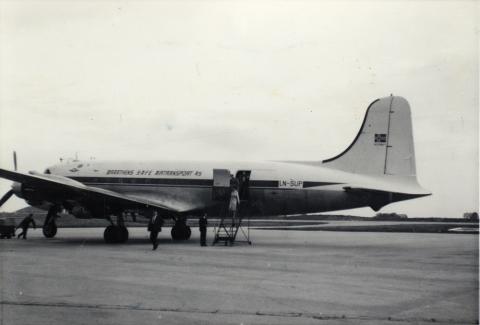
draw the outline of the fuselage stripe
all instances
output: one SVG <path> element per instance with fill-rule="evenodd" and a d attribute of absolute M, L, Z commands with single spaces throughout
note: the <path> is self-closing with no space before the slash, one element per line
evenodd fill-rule
<path fill-rule="evenodd" d="M 151 178 L 119 177 L 84 177 L 77 176 L 68 178 L 90 185 L 113 185 L 136 186 L 168 186 L 191 187 L 212 187 L 213 183 L 213 179 L 202 179 L 170 178 Z M 252 188 L 279 188 L 279 181 L 273 180 L 250 180 L 248 185 Z M 303 184 L 303 188 L 340 184 L 341 183 L 327 182 L 304 181 Z"/>

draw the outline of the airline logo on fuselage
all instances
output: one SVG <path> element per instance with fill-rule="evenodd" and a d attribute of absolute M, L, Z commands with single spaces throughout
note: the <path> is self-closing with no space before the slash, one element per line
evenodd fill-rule
<path fill-rule="evenodd" d="M 197 177 L 202 175 L 202 172 L 197 170 L 140 170 L 107 170 L 106 175 L 119 175 L 142 176 L 171 176 L 180 177 L 197 176 Z"/>

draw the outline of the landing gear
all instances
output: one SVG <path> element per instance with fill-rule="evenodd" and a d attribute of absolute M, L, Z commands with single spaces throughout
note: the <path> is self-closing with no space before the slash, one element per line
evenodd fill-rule
<path fill-rule="evenodd" d="M 124 222 L 123 216 L 124 215 L 120 214 L 117 217 L 117 224 L 116 226 L 110 218 L 109 219 L 112 225 L 107 226 L 104 232 L 104 239 L 106 243 L 124 243 L 128 241 L 129 235 L 128 229 L 125 227 Z"/>
<path fill-rule="evenodd" d="M 126 227 L 122 226 L 110 225 L 111 226 L 107 226 L 104 232 L 104 239 L 106 243 L 124 243 L 128 241 L 129 233 Z"/>
<path fill-rule="evenodd" d="M 171 236 L 173 240 L 187 240 L 190 238 L 191 234 L 191 229 L 190 227 L 186 225 L 186 221 L 183 219 L 176 219 L 175 224 L 172 228 L 171 232 Z"/>
<path fill-rule="evenodd" d="M 57 226 L 55 222 L 53 221 L 48 224 L 45 224 L 42 228 L 43 235 L 47 238 L 54 238 L 57 232 Z"/>
<path fill-rule="evenodd" d="M 54 238 L 57 232 L 57 226 L 55 221 L 58 217 L 56 213 L 59 211 L 58 207 L 54 206 L 52 206 L 49 210 L 45 219 L 44 224 L 42 228 L 43 235 L 47 238 Z"/>

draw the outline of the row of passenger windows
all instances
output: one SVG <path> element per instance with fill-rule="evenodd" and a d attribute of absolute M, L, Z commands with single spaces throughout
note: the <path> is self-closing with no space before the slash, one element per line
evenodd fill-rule
<path fill-rule="evenodd" d="M 94 177 L 76 177 L 72 178 L 81 182 L 87 183 L 108 184 L 106 183 L 115 184 L 177 184 L 181 185 L 183 184 L 206 185 L 211 185 L 212 180 L 206 180 L 184 179 L 165 179 L 143 178 L 112 178 L 104 177 L 100 178 Z"/>

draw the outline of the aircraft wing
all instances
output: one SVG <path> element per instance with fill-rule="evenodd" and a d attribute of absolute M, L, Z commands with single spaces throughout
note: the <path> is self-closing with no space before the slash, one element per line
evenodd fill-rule
<path fill-rule="evenodd" d="M 47 201 L 54 203 L 65 200 L 71 200 L 80 202 L 105 203 L 128 208 L 154 208 L 160 212 L 163 216 L 168 216 L 177 215 L 181 213 L 180 209 L 173 206 L 169 206 L 151 199 L 138 198 L 112 191 L 95 187 L 87 186 L 79 182 L 63 176 L 42 174 L 34 172 L 30 172 L 29 174 L 0 169 L 0 177 L 16 182 L 21 183 L 26 190 L 33 191 L 37 191 Z"/>

